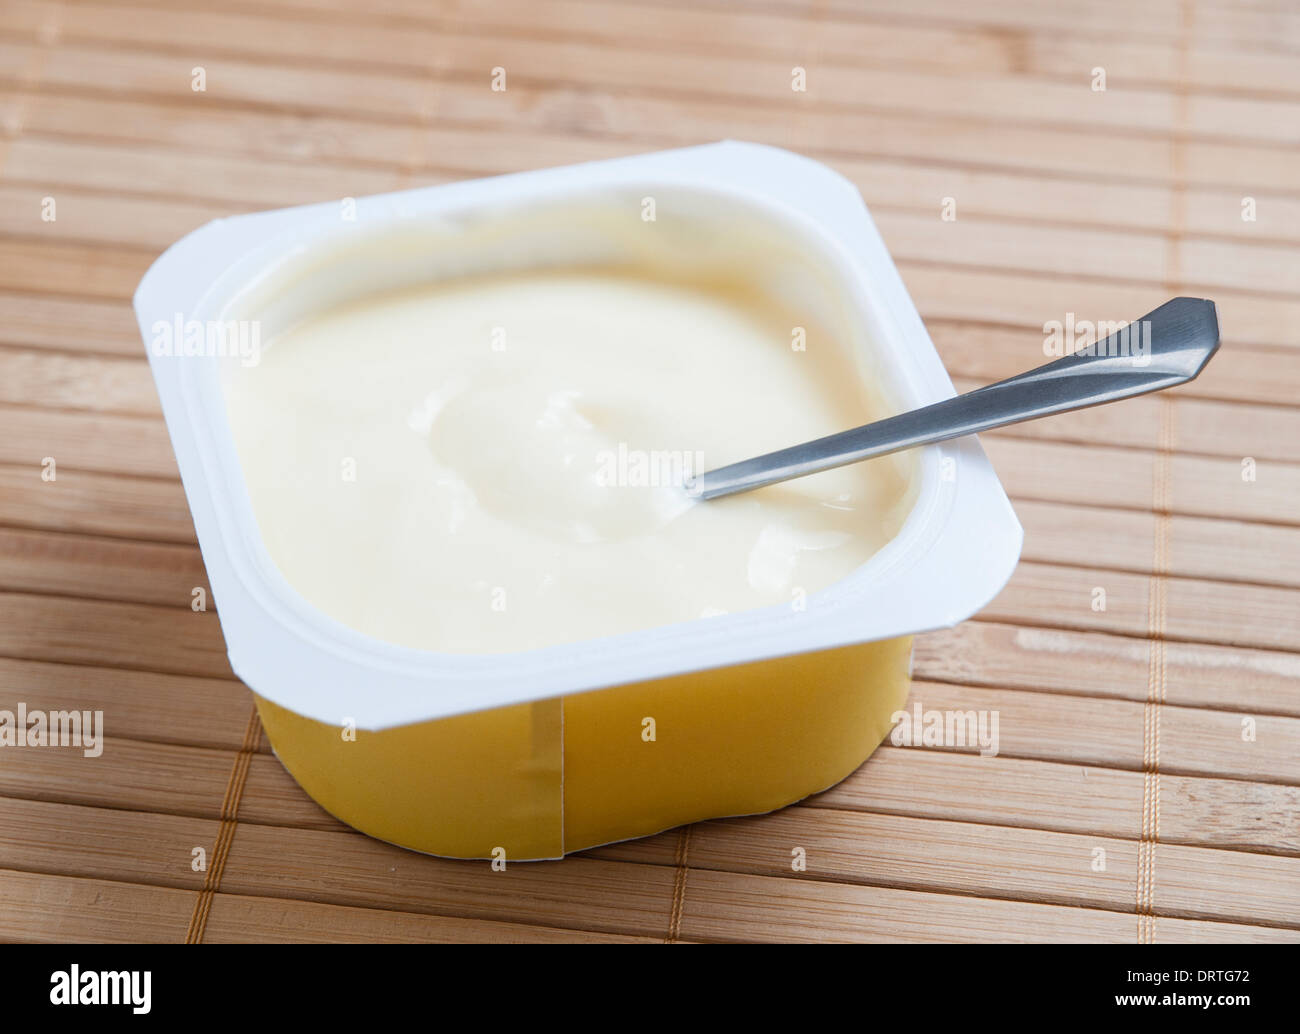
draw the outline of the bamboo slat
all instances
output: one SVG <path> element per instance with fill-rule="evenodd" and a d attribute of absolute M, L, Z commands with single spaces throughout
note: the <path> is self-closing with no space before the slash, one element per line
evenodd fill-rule
<path fill-rule="evenodd" d="M 918 638 L 914 673 L 923 678 L 1141 700 L 1146 700 L 1149 690 L 1150 643 L 1125 636 L 998 623 L 982 619 Z M 1293 653 L 1204 644 L 1171 642 L 1165 645 L 1165 672 L 1167 701 L 1172 704 L 1293 715 L 1300 714 L 1295 686 L 1300 674 L 1300 660 Z"/>
<path fill-rule="evenodd" d="M 131 45 L 167 46 L 179 39 L 202 39 L 214 54 L 236 53 L 282 61 L 382 65 L 389 70 L 432 71 L 445 75 L 481 74 L 495 64 L 514 69 L 522 80 L 552 78 L 559 67 L 567 81 L 581 86 L 630 87 L 671 82 L 674 90 L 711 95 L 721 91 L 771 103 L 790 100 L 788 61 L 783 58 L 755 58 L 711 51 L 688 53 L 679 48 L 620 47 L 535 34 L 523 39 L 501 33 L 484 34 L 409 26 L 393 28 L 371 21 L 279 20 L 263 11 L 257 14 L 153 9 L 148 19 L 128 20 L 112 10 L 75 4 L 57 20 L 74 39 L 86 32 L 98 41 L 125 33 Z M 1093 94 L 1069 83 L 1039 80 L 1030 92 L 999 69 L 975 68 L 960 78 L 902 67 L 884 69 L 827 59 L 807 85 L 809 101 L 868 107 L 857 99 L 899 94 L 905 110 L 983 119 L 992 111 L 1005 121 L 1047 122 L 1072 121 L 1081 125 L 1166 130 L 1176 111 L 1173 89 L 1125 90 L 1125 104 L 1097 104 Z M 1296 107 L 1289 101 L 1194 95 L 1185 99 L 1187 124 L 1196 132 L 1295 143 Z M 50 54 L 42 75 L 56 82 L 68 75 L 75 44 L 67 42 Z M 257 66 L 231 63 L 231 72 L 253 89 Z M 406 98 L 405 106 L 419 103 L 419 96 Z"/>

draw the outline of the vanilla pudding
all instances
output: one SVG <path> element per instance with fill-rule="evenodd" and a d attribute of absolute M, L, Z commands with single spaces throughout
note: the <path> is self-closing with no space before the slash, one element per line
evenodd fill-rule
<path fill-rule="evenodd" d="M 812 317 L 734 277 L 678 278 L 649 265 L 618 269 L 567 267 L 442 279 L 364 296 L 314 312 L 269 336 L 256 366 L 229 365 L 224 387 L 229 418 L 255 517 L 269 555 L 293 588 L 327 616 L 384 641 L 429 650 L 476 654 L 522 651 L 772 605 L 802 610 L 805 599 L 861 566 L 896 533 L 912 500 L 909 459 L 893 456 L 710 502 L 692 500 L 679 484 L 692 474 L 879 418 L 889 411 L 842 345 Z"/>

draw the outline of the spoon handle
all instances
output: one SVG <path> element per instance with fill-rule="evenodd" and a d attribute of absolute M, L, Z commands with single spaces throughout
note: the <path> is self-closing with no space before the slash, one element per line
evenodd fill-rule
<path fill-rule="evenodd" d="M 740 492 L 921 445 L 938 442 L 1002 426 L 1160 390 L 1194 379 L 1220 346 L 1215 304 L 1209 300 L 1181 297 L 1170 300 L 1142 318 L 1089 347 L 1022 374 L 919 409 L 703 473 L 696 478 L 691 493 L 705 500 Z"/>

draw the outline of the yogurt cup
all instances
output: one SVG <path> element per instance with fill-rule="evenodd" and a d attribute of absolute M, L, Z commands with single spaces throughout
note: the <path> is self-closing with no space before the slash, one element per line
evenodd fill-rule
<path fill-rule="evenodd" d="M 308 604 L 274 565 L 258 528 L 223 396 L 223 370 L 255 357 L 232 343 L 251 324 L 253 344 L 331 304 L 427 281 L 619 260 L 637 239 L 619 220 L 643 218 L 647 203 L 684 230 L 656 237 L 660 258 L 685 269 L 752 262 L 755 280 L 834 321 L 864 378 L 870 378 L 897 411 L 951 397 L 953 387 L 855 187 L 823 165 L 776 148 L 726 143 L 217 220 L 186 236 L 155 262 L 137 289 L 135 305 L 235 673 L 252 689 L 270 742 L 287 770 L 323 808 L 364 833 L 422 852 L 464 858 L 542 859 L 713 817 L 768 812 L 831 786 L 856 769 L 884 738 L 908 691 L 912 634 L 958 623 L 985 605 L 1004 585 L 1018 558 L 1023 532 L 978 442 L 965 439 L 908 453 L 913 479 L 909 510 L 897 534 L 866 563 L 796 606 L 773 606 L 513 653 L 445 653 L 396 645 L 356 631 Z M 760 262 L 750 239 L 781 242 Z M 193 348 L 183 342 L 189 327 L 199 327 Z M 202 330 L 228 328 L 225 340 Z"/>

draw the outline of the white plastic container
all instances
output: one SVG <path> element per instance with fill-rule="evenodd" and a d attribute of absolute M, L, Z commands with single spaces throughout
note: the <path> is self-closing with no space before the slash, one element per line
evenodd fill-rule
<path fill-rule="evenodd" d="M 485 656 L 440 654 L 395 646 L 361 634 L 312 609 L 284 580 L 262 545 L 227 421 L 217 356 L 164 354 L 151 347 L 150 358 L 234 670 L 256 692 L 269 737 L 287 767 L 323 806 L 364 831 L 420 850 L 457 856 L 547 857 L 716 815 L 766 811 L 822 789 L 851 772 L 882 739 L 905 694 L 911 634 L 955 624 L 984 606 L 1004 585 L 1019 556 L 1022 531 L 979 444 L 970 438 L 918 451 L 915 502 L 898 536 L 846 579 L 808 598 L 805 609 L 767 608 L 520 653 Z M 818 274 L 803 285 L 799 268 L 786 269 L 771 289 L 811 292 L 852 325 L 861 360 L 898 410 L 949 398 L 954 389 L 854 186 L 825 166 L 779 149 L 726 143 L 358 199 L 352 222 L 336 202 L 217 220 L 178 241 L 149 269 L 135 296 L 135 310 L 148 348 L 162 323 L 257 318 L 275 330 L 316 306 L 397 285 L 490 270 L 599 259 L 620 246 L 607 227 L 609 211 L 650 197 L 683 220 L 728 220 L 794 241 Z M 500 228 L 498 248 L 457 249 L 458 227 L 485 221 Z M 348 264 L 349 239 L 384 239 L 403 242 L 363 268 Z M 639 735 L 643 716 L 667 714 L 678 736 L 648 743 Z"/>

